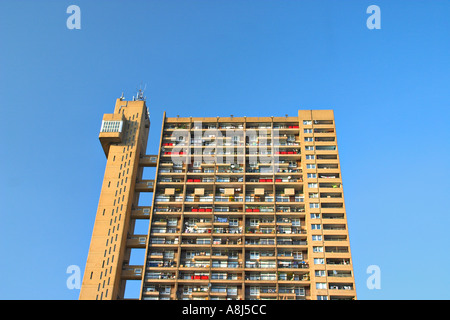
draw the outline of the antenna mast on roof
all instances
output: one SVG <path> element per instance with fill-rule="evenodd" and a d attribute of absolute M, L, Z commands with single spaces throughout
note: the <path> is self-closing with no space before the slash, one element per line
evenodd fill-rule
<path fill-rule="evenodd" d="M 133 96 L 133 101 L 146 101 L 146 97 L 144 96 L 144 92 L 146 88 L 146 83 L 143 90 L 141 87 L 142 85 L 139 87 L 136 97 Z"/>

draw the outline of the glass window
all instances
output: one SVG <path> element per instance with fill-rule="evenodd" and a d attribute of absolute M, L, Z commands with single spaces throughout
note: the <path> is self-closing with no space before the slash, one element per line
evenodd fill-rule
<path fill-rule="evenodd" d="M 102 121 L 102 124 L 100 132 L 120 132 L 122 131 L 123 121 Z"/>
<path fill-rule="evenodd" d="M 315 276 L 320 277 L 324 277 L 326 275 L 325 270 L 316 270 L 315 272 Z"/>
<path fill-rule="evenodd" d="M 316 283 L 316 289 L 326 289 L 326 283 Z"/>
<path fill-rule="evenodd" d="M 314 264 L 324 264 L 324 259 L 322 258 L 314 258 Z"/>

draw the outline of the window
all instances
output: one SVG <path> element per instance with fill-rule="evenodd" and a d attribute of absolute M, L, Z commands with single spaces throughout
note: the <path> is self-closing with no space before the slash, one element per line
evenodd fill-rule
<path fill-rule="evenodd" d="M 312 120 L 303 120 L 303 125 L 311 125 L 312 124 Z"/>
<path fill-rule="evenodd" d="M 308 173 L 307 176 L 307 178 L 317 178 L 317 174 L 315 173 Z"/>
<path fill-rule="evenodd" d="M 310 208 L 319 208 L 319 203 L 310 203 Z"/>
<path fill-rule="evenodd" d="M 319 197 L 318 193 L 309 193 L 309 198 L 318 198 Z"/>
<path fill-rule="evenodd" d="M 251 288 L 250 286 L 250 295 L 258 295 L 260 291 L 260 289 L 261 288 L 257 287 L 252 286 Z"/>
<path fill-rule="evenodd" d="M 323 247 L 321 246 L 314 246 L 313 248 L 313 252 L 323 252 Z"/>
<path fill-rule="evenodd" d="M 326 283 L 316 283 L 316 289 L 326 289 Z"/>
<path fill-rule="evenodd" d="M 304 129 L 304 133 L 312 133 L 312 129 Z"/>
<path fill-rule="evenodd" d="M 317 300 L 328 300 L 328 297 L 323 295 L 318 295 L 317 298 Z"/>
<path fill-rule="evenodd" d="M 307 169 L 316 169 L 316 164 L 307 164 Z"/>
<path fill-rule="evenodd" d="M 305 137 L 304 140 L 306 142 L 312 142 L 313 140 L 313 138 L 311 137 Z"/>
<path fill-rule="evenodd" d="M 320 235 L 312 235 L 312 240 L 315 241 L 322 241 L 322 236 Z"/>
<path fill-rule="evenodd" d="M 320 150 L 336 150 L 336 146 L 317 146 L 317 148 L 315 149 Z"/>
<path fill-rule="evenodd" d="M 306 160 L 314 160 L 315 159 L 315 155 L 306 155 Z"/>
<path fill-rule="evenodd" d="M 320 214 L 318 213 L 311 213 L 310 215 L 311 219 L 320 219 Z"/>
<path fill-rule="evenodd" d="M 311 227 L 312 230 L 320 230 L 321 229 L 321 225 L 319 224 L 312 224 Z"/>
<path fill-rule="evenodd" d="M 200 167 L 202 162 L 200 161 L 194 161 L 192 165 L 192 166 L 197 168 Z"/>
<path fill-rule="evenodd" d="M 122 131 L 123 121 L 102 121 L 102 124 L 100 132 L 120 132 Z"/>
<path fill-rule="evenodd" d="M 314 258 L 314 264 L 324 264 L 324 259 L 322 258 Z"/>
<path fill-rule="evenodd" d="M 318 188 L 318 184 L 316 183 L 308 183 L 308 188 Z"/>
<path fill-rule="evenodd" d="M 255 260 L 255 259 L 259 259 L 260 257 L 260 253 L 257 251 L 250 251 L 250 259 Z"/>
<path fill-rule="evenodd" d="M 315 276 L 318 277 L 324 277 L 326 275 L 325 270 L 316 270 L 315 272 Z"/>

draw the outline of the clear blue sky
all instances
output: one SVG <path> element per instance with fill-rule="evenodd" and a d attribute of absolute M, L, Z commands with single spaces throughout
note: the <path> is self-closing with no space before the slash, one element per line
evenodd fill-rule
<path fill-rule="evenodd" d="M 145 83 L 152 124 L 148 153 L 155 152 L 164 110 L 169 116 L 296 115 L 298 109 L 334 109 L 335 114 L 358 299 L 449 299 L 450 258 L 448 189 L 450 154 L 450 89 L 450 1 L 316 1 L 185 0 L 178 1 L 1 1 L 0 5 L 0 105 L 3 122 L 1 126 L 0 171 L 0 299 L 78 299 L 79 291 L 66 288 L 66 267 L 76 265 L 84 269 L 104 171 L 105 158 L 98 139 L 102 115 L 113 111 L 115 100 L 123 93 L 130 100 L 140 83 Z M 81 30 L 70 30 L 66 27 L 67 7 L 72 4 L 81 7 Z M 373 3 L 381 8 L 381 30 L 368 30 L 366 8 Z M 369 290 L 366 284 L 370 264 L 381 267 L 381 290 Z"/>

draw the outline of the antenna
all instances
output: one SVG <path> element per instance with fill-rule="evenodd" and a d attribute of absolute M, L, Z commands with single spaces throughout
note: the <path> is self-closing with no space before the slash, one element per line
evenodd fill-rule
<path fill-rule="evenodd" d="M 144 92 L 146 88 L 147 85 L 145 83 L 144 89 L 142 89 L 142 83 L 139 88 L 136 96 L 136 100 L 145 101 L 146 101 L 146 97 L 144 96 Z"/>

